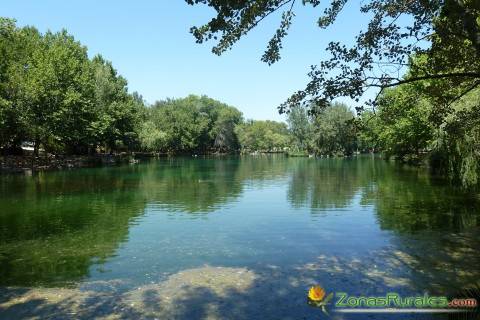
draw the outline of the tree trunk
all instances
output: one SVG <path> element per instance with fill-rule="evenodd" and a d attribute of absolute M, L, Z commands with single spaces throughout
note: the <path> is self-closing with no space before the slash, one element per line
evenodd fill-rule
<path fill-rule="evenodd" d="M 38 136 L 36 139 L 35 137 L 34 146 L 34 156 L 37 157 L 38 157 L 39 153 L 39 148 L 40 142 Z"/>

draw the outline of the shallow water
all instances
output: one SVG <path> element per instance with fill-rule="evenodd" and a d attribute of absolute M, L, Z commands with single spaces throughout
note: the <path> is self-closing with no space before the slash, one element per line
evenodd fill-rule
<path fill-rule="evenodd" d="M 116 316 L 120 318 L 135 317 L 210 318 L 293 318 L 320 316 L 321 311 L 306 305 L 306 291 L 310 285 L 320 284 L 329 292 L 343 291 L 353 295 L 379 295 L 393 291 L 408 295 L 428 293 L 435 294 L 456 294 L 468 285 L 478 281 L 480 260 L 478 235 L 480 202 L 478 196 L 450 186 L 445 181 L 431 178 L 425 170 L 403 166 L 368 156 L 349 159 L 288 158 L 281 156 L 182 158 L 157 160 L 126 166 L 39 173 L 32 176 L 0 175 L 0 288 L 0 317 L 24 310 L 24 316 L 57 314 L 58 318 L 69 318 L 64 300 L 47 298 L 50 288 L 60 288 L 70 300 L 83 296 L 104 294 L 104 305 L 92 309 L 88 298 L 76 307 L 76 317 Z M 38 304 L 31 305 L 31 296 L 20 299 L 27 291 L 37 295 Z M 162 300 L 163 308 L 153 308 L 152 302 Z M 136 313 L 135 304 L 150 313 Z M 338 319 L 354 317 L 350 315 L 335 315 Z M 219 283 L 214 274 L 227 280 Z M 428 319 L 434 315 L 421 315 Z"/>

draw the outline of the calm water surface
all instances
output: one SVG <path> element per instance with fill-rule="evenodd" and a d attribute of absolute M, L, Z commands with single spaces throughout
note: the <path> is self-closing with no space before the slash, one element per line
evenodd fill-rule
<path fill-rule="evenodd" d="M 479 198 L 431 177 L 424 170 L 404 167 L 368 156 L 351 159 L 326 159 L 288 158 L 281 156 L 164 159 L 127 166 L 40 173 L 33 176 L 0 175 L 0 287 L 54 287 L 99 288 L 106 283 L 120 293 L 163 281 L 180 271 L 206 267 L 245 268 L 259 275 L 253 287 L 270 286 L 271 299 L 265 305 L 291 302 L 291 314 L 319 315 L 319 311 L 305 305 L 305 291 L 310 284 L 320 283 L 328 292 L 343 291 L 353 294 L 383 294 L 390 291 L 411 294 L 459 292 L 465 285 L 478 280 L 480 260 L 478 252 Z M 256 295 L 253 288 L 244 295 Z"/>

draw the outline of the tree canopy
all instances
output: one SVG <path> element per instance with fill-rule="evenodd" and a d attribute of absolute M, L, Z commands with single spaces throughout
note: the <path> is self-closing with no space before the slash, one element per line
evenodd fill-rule
<path fill-rule="evenodd" d="M 443 79 L 446 86 L 455 84 L 461 94 L 480 84 L 480 3 L 475 0 L 435 0 L 421 1 L 399 0 L 370 0 L 362 2 L 360 12 L 371 17 L 367 29 L 359 32 L 354 45 L 349 47 L 333 39 L 328 45 L 329 58 L 312 67 L 309 73 L 310 80 L 305 89 L 295 93 L 283 104 L 279 107 L 279 112 L 285 112 L 297 105 L 327 107 L 332 100 L 339 97 L 349 97 L 357 101 L 371 88 L 383 89 L 401 84 L 431 79 Z M 317 21 L 318 26 L 323 29 L 330 27 L 350 1 L 346 0 L 332 0 L 324 2 L 317 0 L 300 1 L 290 0 L 267 0 L 247 1 L 225 0 L 185 0 L 190 5 L 204 4 L 215 10 L 216 15 L 204 25 L 191 27 L 191 32 L 199 44 L 213 39 L 217 41 L 212 50 L 216 54 L 221 55 L 251 30 L 259 25 L 262 20 L 278 11 L 283 11 L 278 28 L 269 42 L 261 61 L 271 64 L 279 60 L 282 46 L 282 39 L 286 36 L 295 16 L 295 11 L 298 5 L 309 6 L 313 9 L 323 8 L 323 13 Z M 450 101 L 456 98 L 439 90 L 434 93 L 438 99 Z M 412 63 L 411 57 L 415 55 L 424 55 L 425 61 L 420 65 Z M 412 72 L 405 76 L 401 76 L 407 65 Z"/>
<path fill-rule="evenodd" d="M 308 114 L 305 108 L 299 107 L 294 107 L 288 115 L 287 120 L 292 137 L 295 144 L 298 149 L 301 150 L 308 148 L 309 144 L 309 140 L 311 137 L 313 127 Z"/>
<path fill-rule="evenodd" d="M 245 123 L 237 127 L 236 130 L 241 147 L 247 151 L 282 151 L 289 146 L 290 138 L 286 123 L 283 123 L 269 120 L 263 121 L 258 121 L 250 120 Z"/>
<path fill-rule="evenodd" d="M 148 150 L 173 153 L 190 152 L 205 153 L 211 151 L 219 151 L 223 152 L 234 151 L 240 147 L 234 131 L 235 127 L 243 121 L 242 113 L 235 108 L 205 96 L 191 95 L 181 99 L 169 99 L 157 102 L 147 110 L 147 119 L 140 127 L 140 139 L 144 148 Z"/>
<path fill-rule="evenodd" d="M 134 95 L 128 93 L 126 80 L 117 74 L 111 63 L 98 56 L 90 60 L 87 54 L 87 48 L 83 46 L 64 30 L 56 33 L 50 32 L 42 34 L 32 27 L 17 28 L 13 19 L 0 18 L 0 50 L 2 57 L 0 64 L 0 148 L 18 148 L 22 142 L 33 142 L 36 154 L 41 146 L 47 151 L 58 153 L 88 153 L 100 146 L 116 151 L 119 147 L 132 144 L 136 138 L 135 125 L 142 111 L 143 101 Z"/>

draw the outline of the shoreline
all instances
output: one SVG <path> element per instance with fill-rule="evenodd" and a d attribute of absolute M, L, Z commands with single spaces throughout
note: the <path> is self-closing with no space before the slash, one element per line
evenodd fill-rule
<path fill-rule="evenodd" d="M 0 173 L 23 173 L 28 174 L 39 171 L 63 170 L 90 167 L 107 166 L 123 164 L 131 162 L 136 162 L 134 155 L 128 154 L 99 154 L 87 156 L 88 155 L 52 155 L 41 155 L 36 157 L 32 155 L 14 155 L 0 156 Z"/>
<path fill-rule="evenodd" d="M 193 153 L 183 154 L 152 153 L 146 152 L 135 152 L 131 153 L 106 154 L 84 155 L 56 155 L 52 154 L 35 156 L 31 154 L 21 155 L 0 155 L 0 174 L 5 173 L 22 173 L 29 174 L 33 172 L 43 171 L 64 170 L 82 168 L 108 166 L 112 166 L 130 163 L 137 163 L 142 159 L 160 158 L 176 156 L 189 156 L 193 157 L 204 156 L 221 156 L 234 154 L 243 155 L 240 153 L 213 153 L 197 154 Z M 263 152 L 258 154 L 265 154 Z"/>
<path fill-rule="evenodd" d="M 301 155 L 293 154 L 286 152 L 258 151 L 256 152 L 222 153 L 186 153 L 174 154 L 162 153 L 140 152 L 108 154 L 80 155 L 63 155 L 45 154 L 37 156 L 33 156 L 33 154 L 15 155 L 0 155 L 0 174 L 12 173 L 27 174 L 31 174 L 35 172 L 63 170 L 109 166 L 115 166 L 129 163 L 134 164 L 146 159 L 172 157 L 192 157 L 194 158 L 206 156 L 223 156 L 234 155 L 243 156 L 248 155 L 252 156 L 265 155 L 278 155 L 282 154 L 288 157 L 298 157 Z M 329 158 L 331 157 L 320 156 L 316 155 L 302 154 L 301 157 L 316 158 Z M 350 156 L 333 156 L 330 158 L 347 158 Z"/>

